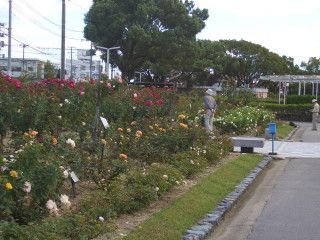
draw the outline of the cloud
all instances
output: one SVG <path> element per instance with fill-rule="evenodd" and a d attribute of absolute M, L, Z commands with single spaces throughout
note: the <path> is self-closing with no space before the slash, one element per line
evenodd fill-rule
<path fill-rule="evenodd" d="M 195 0 L 196 5 L 202 8 L 208 8 L 211 13 L 217 12 L 229 14 L 237 16 L 247 17 L 276 16 L 283 16 L 299 14 L 300 15 L 307 15 L 311 14 L 320 9 L 320 0 L 308 0 L 308 2 L 304 1 L 296 0 L 266 0 L 262 1 L 256 0 L 231 0 L 217 1 L 199 0 Z"/>

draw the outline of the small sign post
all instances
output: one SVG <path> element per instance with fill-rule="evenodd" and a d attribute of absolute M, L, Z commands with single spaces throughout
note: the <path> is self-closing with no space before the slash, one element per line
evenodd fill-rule
<path fill-rule="evenodd" d="M 268 125 L 268 131 L 270 135 L 271 133 L 272 139 L 272 152 L 268 154 L 271 155 L 276 155 L 278 154 L 274 152 L 274 140 L 277 129 L 276 127 L 276 123 L 270 122 Z"/>
<path fill-rule="evenodd" d="M 73 198 L 77 197 L 76 196 L 76 183 L 79 182 L 79 179 L 77 175 L 72 171 L 70 174 L 70 178 L 72 187 L 72 190 Z"/>
<path fill-rule="evenodd" d="M 107 129 L 111 127 L 110 126 L 106 118 L 100 116 L 100 119 L 104 127 L 103 136 L 103 138 L 104 140 L 107 134 Z M 103 144 L 101 144 L 101 156 L 100 158 L 101 162 L 101 166 L 102 164 L 102 163 L 104 155 L 105 145 Z"/>

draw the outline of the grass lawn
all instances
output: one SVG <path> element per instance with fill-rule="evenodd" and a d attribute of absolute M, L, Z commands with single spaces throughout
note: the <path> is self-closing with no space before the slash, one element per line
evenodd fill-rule
<path fill-rule="evenodd" d="M 290 126 L 288 122 L 280 122 L 278 123 L 277 124 L 277 138 L 279 139 L 283 139 L 287 137 L 288 135 L 295 127 L 291 126 Z"/>
<path fill-rule="evenodd" d="M 210 175 L 201 180 L 197 185 L 192 188 L 184 195 L 167 208 L 154 215 L 132 232 L 124 239 L 129 240 L 137 240 L 146 239 L 159 240 L 168 239 L 172 240 L 181 238 L 188 228 L 204 217 L 206 213 L 213 210 L 219 202 L 225 198 L 230 192 L 234 190 L 235 186 L 241 182 L 258 163 L 262 160 L 262 156 L 252 155 L 241 155 L 241 156 L 222 166 Z"/>

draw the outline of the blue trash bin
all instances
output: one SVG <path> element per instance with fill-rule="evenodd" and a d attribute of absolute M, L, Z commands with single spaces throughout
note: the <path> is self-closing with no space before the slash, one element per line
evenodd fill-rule
<path fill-rule="evenodd" d="M 277 129 L 276 124 L 277 123 L 270 122 L 268 125 L 268 130 L 269 134 L 276 134 Z"/>

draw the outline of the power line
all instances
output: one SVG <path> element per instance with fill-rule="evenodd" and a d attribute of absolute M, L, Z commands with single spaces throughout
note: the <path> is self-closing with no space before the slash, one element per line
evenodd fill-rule
<path fill-rule="evenodd" d="M 25 18 L 30 21 L 39 28 L 48 32 L 55 36 L 60 38 L 60 34 L 55 32 L 48 28 L 44 26 L 38 21 L 30 16 L 23 13 L 23 11 L 19 6 L 18 8 L 14 8 L 14 12 L 13 15 L 19 18 L 20 17 L 16 14 L 22 15 Z M 69 37 L 65 37 L 68 39 L 81 41 L 82 39 L 75 38 Z M 19 11 L 16 11 L 17 10 Z"/>
<path fill-rule="evenodd" d="M 78 7 L 85 11 L 87 11 L 89 10 L 83 7 L 77 3 L 72 1 L 73 0 L 68 0 L 69 2 Z"/>
<path fill-rule="evenodd" d="M 26 2 L 22 1 L 19 1 L 22 3 L 33 12 L 40 16 L 41 17 L 48 22 L 61 29 L 61 25 L 58 24 L 54 22 L 45 16 L 43 15 L 33 7 Z M 75 30 L 66 28 L 66 30 L 70 31 L 75 32 L 83 33 L 83 31 Z"/>

